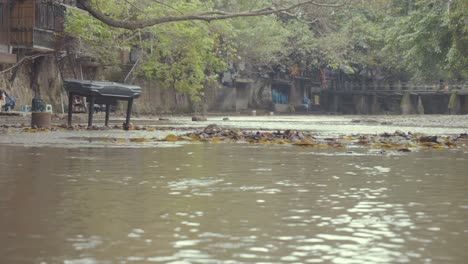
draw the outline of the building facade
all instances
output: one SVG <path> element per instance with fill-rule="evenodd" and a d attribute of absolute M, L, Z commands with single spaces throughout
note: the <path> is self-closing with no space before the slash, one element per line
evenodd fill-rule
<path fill-rule="evenodd" d="M 12 64 L 16 63 L 17 59 L 17 55 L 12 53 L 12 47 L 10 41 L 11 41 L 10 24 L 10 4 L 13 2 L 10 0 L 0 0 L 0 64 Z"/>
<path fill-rule="evenodd" d="M 48 52 L 56 50 L 60 44 L 59 37 L 64 28 L 65 6 L 62 4 L 73 4 L 74 1 L 55 1 L 33 0 L 0 0 L 0 64 L 15 64 L 19 59 L 19 53 L 26 55 L 43 52 Z"/>

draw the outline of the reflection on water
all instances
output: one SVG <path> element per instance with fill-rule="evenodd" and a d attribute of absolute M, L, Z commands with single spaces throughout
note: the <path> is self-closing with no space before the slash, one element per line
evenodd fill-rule
<path fill-rule="evenodd" d="M 443 263 L 466 263 L 468 234 L 468 200 L 467 155 L 460 151 L 434 151 L 388 155 L 364 152 L 358 155 L 345 153 L 321 152 L 300 148 L 277 146 L 272 147 L 235 144 L 194 144 L 171 148 L 33 148 L 0 146 L 0 263 L 230 263 Z"/>

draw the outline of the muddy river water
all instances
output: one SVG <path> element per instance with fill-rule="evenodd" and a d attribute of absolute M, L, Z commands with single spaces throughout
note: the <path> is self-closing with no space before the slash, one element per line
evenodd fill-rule
<path fill-rule="evenodd" d="M 0 134 L 0 263 L 64 263 L 68 264 L 109 263 L 468 263 L 468 154 L 466 150 L 421 150 L 408 153 L 374 151 L 366 149 L 356 149 L 352 151 L 311 149 L 287 145 L 264 146 L 241 143 L 179 143 L 144 145 L 109 145 L 73 139 L 78 134 L 94 137 L 99 133 L 121 133 L 125 132 L 79 131 L 41 134 L 9 133 Z M 464 123 L 442 129 L 440 133 L 462 133 L 468 126 Z M 367 130 L 361 126 L 349 125 L 347 130 Z"/>

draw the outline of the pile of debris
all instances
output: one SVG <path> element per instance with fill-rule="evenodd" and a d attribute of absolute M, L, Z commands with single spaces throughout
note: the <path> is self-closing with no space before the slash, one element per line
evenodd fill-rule
<path fill-rule="evenodd" d="M 280 131 L 253 131 L 237 129 L 224 128 L 212 123 L 200 131 L 194 128 L 178 127 L 133 127 L 132 130 L 159 131 L 196 131 L 180 135 L 169 134 L 164 138 L 106 138 L 105 141 L 110 142 L 176 142 L 180 141 L 195 142 L 233 143 L 235 142 L 255 144 L 267 144 L 276 145 L 285 144 L 297 146 L 328 149 L 366 148 L 407 152 L 423 148 L 440 149 L 461 149 L 468 150 L 468 137 L 467 133 L 456 136 L 429 136 L 416 133 L 397 131 L 393 133 L 371 134 L 360 134 L 342 135 L 335 137 L 324 137 L 309 131 L 288 130 Z M 117 125 L 113 128 L 97 127 L 88 127 L 84 125 L 76 125 L 72 127 L 63 126 L 53 126 L 49 129 L 33 128 L 29 128 L 23 124 L 14 126 L 0 125 L 0 132 L 5 133 L 11 128 L 22 129 L 21 132 L 42 132 L 76 130 L 97 130 L 122 129 L 122 127 Z"/>
<path fill-rule="evenodd" d="M 413 149 L 424 148 L 444 149 L 461 147 L 466 148 L 468 145 L 468 136 L 463 134 L 457 137 L 427 136 L 420 134 L 410 133 L 405 133 L 401 131 L 397 131 L 393 133 L 385 133 L 377 135 L 368 135 L 360 134 L 344 136 L 340 136 L 336 138 L 324 138 L 310 132 L 290 130 L 272 132 L 248 131 L 244 131 L 237 129 L 228 129 L 222 128 L 215 124 L 211 124 L 202 130 L 180 136 L 170 135 L 160 141 L 171 141 L 169 142 L 182 141 L 217 142 L 245 142 L 255 144 L 289 144 L 299 146 L 321 148 L 346 148 L 352 146 L 358 146 L 370 148 L 396 150 L 402 152 L 409 152 Z"/>

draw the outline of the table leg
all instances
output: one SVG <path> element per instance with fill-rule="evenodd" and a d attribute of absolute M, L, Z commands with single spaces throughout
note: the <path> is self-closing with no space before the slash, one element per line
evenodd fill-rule
<path fill-rule="evenodd" d="M 72 125 L 72 120 L 73 104 L 73 95 L 74 97 L 73 93 L 70 92 L 69 94 L 68 107 L 68 127 L 71 127 Z"/>
<path fill-rule="evenodd" d="M 110 109 L 110 105 L 108 104 L 106 104 L 106 109 L 105 122 L 105 126 L 108 127 L 109 125 L 109 121 Z"/>
<path fill-rule="evenodd" d="M 95 98 L 94 96 L 90 96 L 90 103 L 88 111 L 88 127 L 92 127 L 93 122 L 94 106 L 95 102 Z"/>
<path fill-rule="evenodd" d="M 133 98 L 132 98 L 128 100 L 127 112 L 126 121 L 124 128 L 124 129 L 128 130 L 130 126 L 130 119 L 133 103 Z"/>

